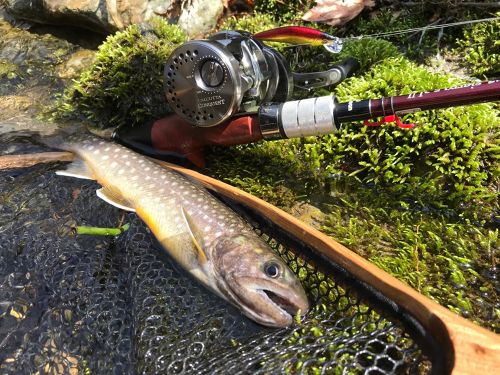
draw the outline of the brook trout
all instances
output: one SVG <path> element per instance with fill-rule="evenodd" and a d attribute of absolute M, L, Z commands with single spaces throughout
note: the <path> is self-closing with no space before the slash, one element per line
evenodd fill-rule
<path fill-rule="evenodd" d="M 310 307 L 305 293 L 297 278 L 281 259 L 252 229 L 244 220 L 201 187 L 180 174 L 160 166 L 145 157 L 117 144 L 104 141 L 92 136 L 78 137 L 70 136 L 58 147 L 75 153 L 78 158 L 64 171 L 55 172 L 62 175 L 96 180 L 103 187 L 97 191 L 98 197 L 119 208 L 135 212 L 145 222 L 168 253 L 184 268 L 209 289 L 239 308 L 246 316 L 265 326 L 282 327 L 290 325 L 298 310 L 304 315 Z"/>

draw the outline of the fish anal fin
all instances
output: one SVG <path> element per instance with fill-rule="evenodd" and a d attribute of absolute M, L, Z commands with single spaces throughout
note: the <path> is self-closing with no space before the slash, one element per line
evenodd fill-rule
<path fill-rule="evenodd" d="M 56 171 L 57 176 L 58 175 L 71 177 L 83 179 L 96 180 L 91 170 L 87 166 L 84 161 L 80 159 L 76 159 L 68 165 L 65 170 Z"/>
<path fill-rule="evenodd" d="M 197 257 L 200 265 L 204 265 L 208 260 L 207 255 L 204 249 L 204 242 L 202 232 L 195 224 L 188 212 L 181 206 L 182 215 L 188 228 L 188 231 L 197 252 Z"/>
<path fill-rule="evenodd" d="M 136 210 L 131 207 L 130 203 L 117 193 L 115 191 L 105 187 L 102 188 L 97 190 L 96 191 L 97 196 L 106 202 L 118 208 L 128 211 L 135 212 Z"/>

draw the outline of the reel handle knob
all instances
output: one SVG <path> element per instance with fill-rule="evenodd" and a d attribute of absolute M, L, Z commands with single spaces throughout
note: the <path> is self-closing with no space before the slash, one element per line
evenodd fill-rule
<path fill-rule="evenodd" d="M 340 70 L 341 74 L 341 81 L 342 81 L 348 77 L 353 73 L 360 68 L 360 65 L 358 61 L 354 58 L 347 58 L 346 60 L 341 63 L 336 65 L 336 68 Z"/>

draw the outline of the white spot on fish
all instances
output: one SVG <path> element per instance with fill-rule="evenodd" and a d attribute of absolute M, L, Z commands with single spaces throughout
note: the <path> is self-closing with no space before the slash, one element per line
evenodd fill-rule
<path fill-rule="evenodd" d="M 148 171 L 150 170 L 150 167 L 147 167 L 143 170 Z"/>
<path fill-rule="evenodd" d="M 118 172 L 118 174 L 123 174 L 124 173 L 124 169 L 120 169 Z"/>
<path fill-rule="evenodd" d="M 204 229 L 205 232 L 209 232 L 211 228 L 211 226 L 206 226 Z"/>
<path fill-rule="evenodd" d="M 222 232 L 219 231 L 215 233 L 216 238 L 217 237 L 223 234 L 222 233 Z"/>
<path fill-rule="evenodd" d="M 133 177 L 132 175 L 132 180 L 137 180 L 139 178 L 138 175 L 134 175 Z"/>
<path fill-rule="evenodd" d="M 99 154 L 99 150 L 95 150 L 93 153 L 95 154 Z"/>
<path fill-rule="evenodd" d="M 103 150 L 107 152 L 111 149 L 108 147 L 107 147 Z"/>
<path fill-rule="evenodd" d="M 125 158 L 123 159 L 128 158 L 128 156 L 125 152 L 122 156 L 122 158 Z"/>
<path fill-rule="evenodd" d="M 111 165 L 111 167 L 116 167 L 117 165 L 117 163 L 116 162 L 112 162 Z"/>
<path fill-rule="evenodd" d="M 114 151 L 116 153 L 118 153 L 120 150 L 120 148 L 115 148 Z"/>
<path fill-rule="evenodd" d="M 94 148 L 94 146 L 89 146 L 88 148 L 89 150 L 93 150 Z"/>
<path fill-rule="evenodd" d="M 147 177 L 144 179 L 148 180 L 152 178 L 150 176 L 145 176 Z"/>
<path fill-rule="evenodd" d="M 128 166 L 130 166 L 130 162 L 128 160 L 125 164 Z"/>
<path fill-rule="evenodd" d="M 102 160 L 106 160 L 109 159 L 109 156 L 105 155 L 103 157 L 102 155 Z"/>

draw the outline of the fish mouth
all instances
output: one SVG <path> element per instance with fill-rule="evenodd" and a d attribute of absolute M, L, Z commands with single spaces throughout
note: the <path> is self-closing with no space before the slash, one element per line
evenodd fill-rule
<path fill-rule="evenodd" d="M 256 291 L 264 296 L 272 303 L 289 315 L 294 315 L 300 310 L 300 306 L 292 301 L 288 299 L 281 297 L 277 294 L 269 290 L 262 289 Z"/>
<path fill-rule="evenodd" d="M 256 281 L 251 279 L 243 278 L 238 279 L 234 278 L 228 284 L 233 293 L 231 293 L 236 305 L 242 309 L 243 313 L 256 322 L 265 326 L 272 327 L 285 327 L 289 326 L 293 323 L 294 317 L 300 309 L 300 314 L 303 315 L 308 311 L 309 305 L 307 297 L 301 285 L 285 286 L 265 280 Z"/>

